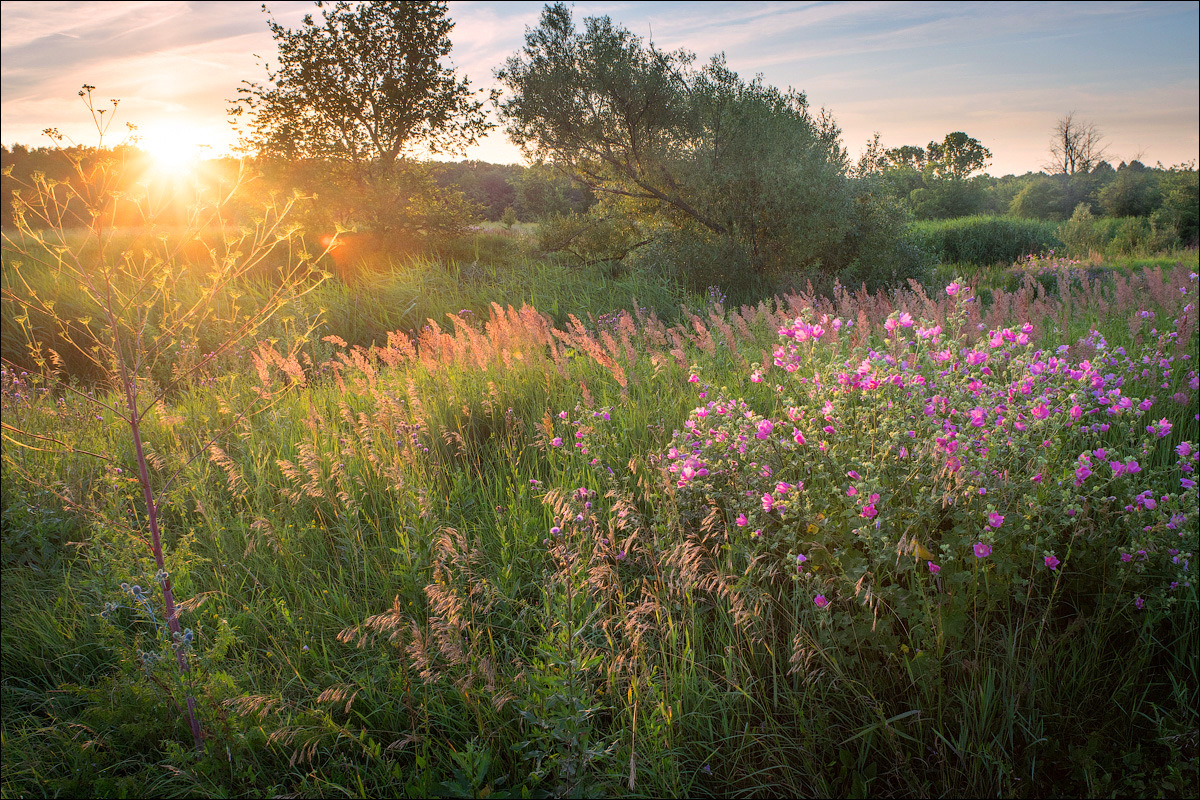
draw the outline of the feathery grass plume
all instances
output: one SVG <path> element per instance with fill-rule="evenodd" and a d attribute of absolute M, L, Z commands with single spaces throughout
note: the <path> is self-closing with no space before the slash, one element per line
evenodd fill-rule
<path fill-rule="evenodd" d="M 254 551 L 260 539 L 266 541 L 276 555 L 281 555 L 282 547 L 277 531 L 270 520 L 260 517 L 254 520 L 250 526 L 251 535 L 247 537 L 247 543 L 244 553 L 247 557 Z"/>

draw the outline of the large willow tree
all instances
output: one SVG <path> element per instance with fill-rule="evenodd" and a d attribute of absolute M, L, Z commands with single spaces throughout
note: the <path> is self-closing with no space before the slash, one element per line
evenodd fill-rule
<path fill-rule="evenodd" d="M 568 8 L 561 4 L 546 7 L 538 27 L 527 31 L 525 46 L 496 73 L 508 94 L 499 107 L 508 135 L 532 159 L 552 162 L 595 191 L 639 218 L 645 227 L 680 234 L 735 254 L 755 273 L 766 274 L 813 265 L 837 249 L 853 225 L 853 192 L 847 177 L 847 157 L 839 142 L 840 131 L 826 114 L 813 115 L 804 94 L 741 80 L 718 55 L 700 70 L 693 66 L 694 56 L 686 51 L 664 52 L 603 17 L 585 18 L 583 31 L 577 31 Z"/>

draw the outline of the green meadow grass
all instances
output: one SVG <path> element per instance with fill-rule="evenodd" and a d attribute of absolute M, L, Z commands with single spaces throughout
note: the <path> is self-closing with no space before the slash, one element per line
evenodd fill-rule
<path fill-rule="evenodd" d="M 230 357 L 155 409 L 144 430 L 158 481 L 179 470 L 162 510 L 170 574 L 195 639 L 189 687 L 165 660 L 153 590 L 142 605 L 122 585 L 153 585 L 130 446 L 112 419 L 72 394 L 5 368 L 4 424 L 68 443 L 96 459 L 6 431 L 3 465 L 2 795 L 228 795 L 563 796 L 1196 795 L 1198 620 L 1196 584 L 1167 589 L 1169 554 L 1150 546 L 1154 567 L 1122 566 L 1150 513 L 1088 499 L 1109 491 L 1126 503 L 1144 487 L 1187 519 L 1182 549 L 1195 555 L 1196 501 L 1180 488 L 1173 448 L 1200 440 L 1195 418 L 1196 284 L 1187 267 L 1118 270 L 1108 277 L 972 277 L 973 302 L 958 305 L 938 286 L 877 295 L 789 296 L 738 308 L 708 306 L 642 274 L 618 279 L 534 261 L 412 259 L 347 281 L 329 280 L 275 318 L 267 341 Z M 1146 484 L 1115 478 L 1094 490 L 1073 487 L 1080 452 L 1097 444 L 1075 428 L 1056 427 L 1055 446 L 1031 447 L 1049 481 L 1033 483 L 1024 452 L 999 446 L 971 462 L 998 474 L 973 480 L 923 461 L 910 472 L 893 453 L 909 424 L 902 395 L 823 394 L 839 373 L 904 353 L 883 326 L 905 309 L 964 345 L 1030 321 L 1038 347 L 1078 362 L 1149 347 L 1172 359 L 1165 378 L 1128 377 L 1126 396 L 1156 396 L 1144 421 L 1104 434 L 1103 447 L 1139 461 Z M 719 463 L 712 441 L 741 435 L 753 461 L 687 483 L 671 449 Z M 763 468 L 807 486 L 783 514 L 759 511 Z M 783 427 L 789 408 L 803 412 L 804 448 L 755 438 L 761 421 Z M 798 317 L 828 329 L 821 345 L 775 354 Z M 185 688 L 197 697 L 207 740 L 196 755 L 179 706 Z M 874 491 L 893 528 L 870 528 L 860 501 Z M 745 399 L 724 429 L 697 409 Z M 1009 517 L 993 540 L 984 503 Z M 836 402 L 834 432 L 822 432 L 825 396 Z M 1167 438 L 1140 429 L 1161 417 L 1173 425 Z M 984 560 L 970 551 L 986 538 L 997 552 Z M 1064 562 L 1053 572 L 1042 561 L 1049 550 Z M 1174 321 L 1181 341 L 1161 340 Z M 281 392 L 263 405 L 255 390 Z"/>

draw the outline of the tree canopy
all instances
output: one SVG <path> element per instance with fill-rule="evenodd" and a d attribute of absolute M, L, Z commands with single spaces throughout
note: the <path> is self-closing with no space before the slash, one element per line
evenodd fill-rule
<path fill-rule="evenodd" d="M 702 69 L 694 68 L 694 54 L 684 51 L 665 52 L 602 17 L 585 18 L 583 30 L 577 32 L 569 10 L 561 3 L 544 9 L 539 27 L 527 30 L 525 46 L 496 73 L 509 94 L 498 106 L 508 134 L 534 160 L 549 161 L 593 189 L 609 209 L 618 204 L 639 217 L 645 227 L 690 234 L 702 240 L 717 238 L 741 252 L 755 272 L 767 272 L 814 263 L 845 235 L 851 223 L 852 194 L 846 176 L 848 165 L 836 125 L 826 114 L 811 114 L 805 94 L 740 79 L 717 55 Z"/>
<path fill-rule="evenodd" d="M 418 143 L 433 152 L 456 152 L 470 145 L 491 127 L 477 94 L 444 63 L 451 50 L 449 34 L 455 24 L 447 18 L 445 2 L 335 3 L 330 10 L 319 1 L 320 20 L 306 14 L 299 30 L 290 30 L 272 18 L 269 24 L 278 48 L 276 66 L 267 68 L 267 84 L 245 81 L 232 112 L 236 120 L 248 116 L 242 132 L 246 146 L 255 154 L 289 159 L 331 159 L 388 166 Z"/>

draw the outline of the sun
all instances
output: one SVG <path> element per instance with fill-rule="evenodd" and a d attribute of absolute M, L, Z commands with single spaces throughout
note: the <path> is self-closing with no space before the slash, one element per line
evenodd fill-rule
<path fill-rule="evenodd" d="M 139 127 L 137 147 L 151 157 L 155 172 L 168 176 L 193 170 L 208 153 L 211 147 L 199 140 L 197 128 L 174 122 L 165 122 Z"/>

